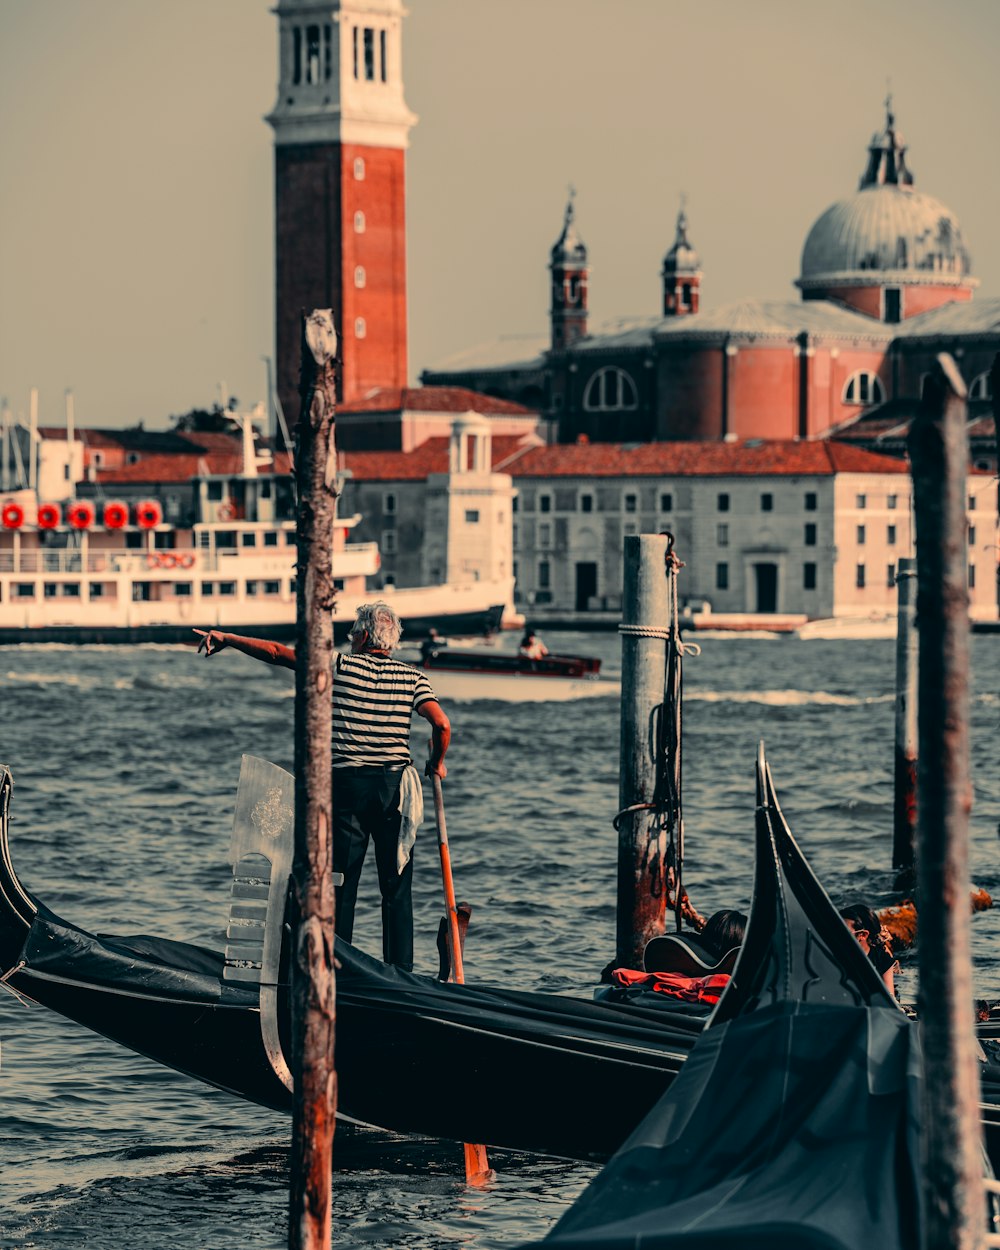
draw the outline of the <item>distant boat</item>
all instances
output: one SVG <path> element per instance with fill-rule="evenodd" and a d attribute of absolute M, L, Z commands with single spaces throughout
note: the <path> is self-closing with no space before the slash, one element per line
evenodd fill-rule
<path fill-rule="evenodd" d="M 436 694 L 446 699 L 460 701 L 484 699 L 521 702 L 561 701 L 620 694 L 620 683 L 600 677 L 600 658 L 549 654 L 541 659 L 531 659 L 520 654 L 483 647 L 467 648 L 424 646 L 421 663 L 428 673 Z"/>
<path fill-rule="evenodd" d="M 895 638 L 897 633 L 897 618 L 895 614 L 844 616 L 811 620 L 796 627 L 793 631 L 793 636 L 803 640 L 836 640 L 840 639 L 871 640 Z"/>

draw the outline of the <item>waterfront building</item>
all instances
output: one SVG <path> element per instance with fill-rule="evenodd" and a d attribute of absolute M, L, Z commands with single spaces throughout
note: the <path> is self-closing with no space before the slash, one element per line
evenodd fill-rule
<path fill-rule="evenodd" d="M 687 599 L 707 601 L 718 614 L 798 615 L 810 618 L 877 615 L 895 610 L 894 570 L 900 557 L 914 555 L 911 486 L 906 462 L 831 440 L 750 440 L 746 442 L 542 445 L 527 439 L 493 438 L 493 467 L 511 477 L 515 489 L 512 546 L 519 609 L 573 617 L 621 610 L 623 542 L 626 535 L 670 530 L 685 563 L 684 592 Z M 430 482 L 447 465 L 447 444 L 434 438 L 412 452 L 347 452 L 349 505 L 365 517 L 358 537 L 387 539 L 373 528 L 393 517 L 393 556 L 383 555 L 385 568 L 403 584 L 416 577 L 424 544 L 431 539 Z M 968 582 L 973 619 L 997 619 L 998 516 L 996 484 L 990 474 L 972 472 L 968 482 Z"/>

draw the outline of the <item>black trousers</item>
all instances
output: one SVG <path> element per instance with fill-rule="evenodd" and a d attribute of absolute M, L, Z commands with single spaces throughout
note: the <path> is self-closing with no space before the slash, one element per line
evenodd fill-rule
<path fill-rule="evenodd" d="M 373 842 L 382 901 L 383 959 L 410 972 L 413 964 L 413 920 L 411 890 L 413 853 L 402 873 L 397 873 L 397 851 L 401 817 L 398 807 L 402 765 L 387 766 L 360 766 L 333 769 L 333 870 L 344 874 L 344 884 L 336 889 L 336 934 L 348 941 L 352 940 L 357 892 L 370 837 Z"/>

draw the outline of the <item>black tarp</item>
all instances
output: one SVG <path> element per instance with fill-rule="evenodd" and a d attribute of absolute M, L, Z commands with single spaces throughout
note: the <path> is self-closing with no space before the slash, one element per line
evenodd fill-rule
<path fill-rule="evenodd" d="M 919 1244 L 916 1165 L 917 1049 L 915 1028 L 903 1014 L 890 1008 L 833 1006 L 781 1001 L 705 1031 L 667 1093 L 545 1239 L 545 1246 L 594 1250 L 755 1250 L 856 1250 L 865 1244 L 884 1250 L 910 1250 Z"/>

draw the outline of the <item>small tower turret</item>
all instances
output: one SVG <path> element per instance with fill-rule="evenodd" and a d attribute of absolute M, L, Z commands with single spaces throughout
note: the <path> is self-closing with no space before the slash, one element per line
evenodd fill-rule
<path fill-rule="evenodd" d="M 588 266 L 586 248 L 575 227 L 573 199 L 575 194 L 571 188 L 566 208 L 562 233 L 552 249 L 550 261 L 551 285 L 551 345 L 553 351 L 560 351 L 587 335 Z"/>
<path fill-rule="evenodd" d="M 677 216 L 675 241 L 664 258 L 662 270 L 663 290 L 663 316 L 676 316 L 697 313 L 699 308 L 700 286 L 702 275 L 699 256 L 687 238 L 687 221 L 683 199 Z"/>

